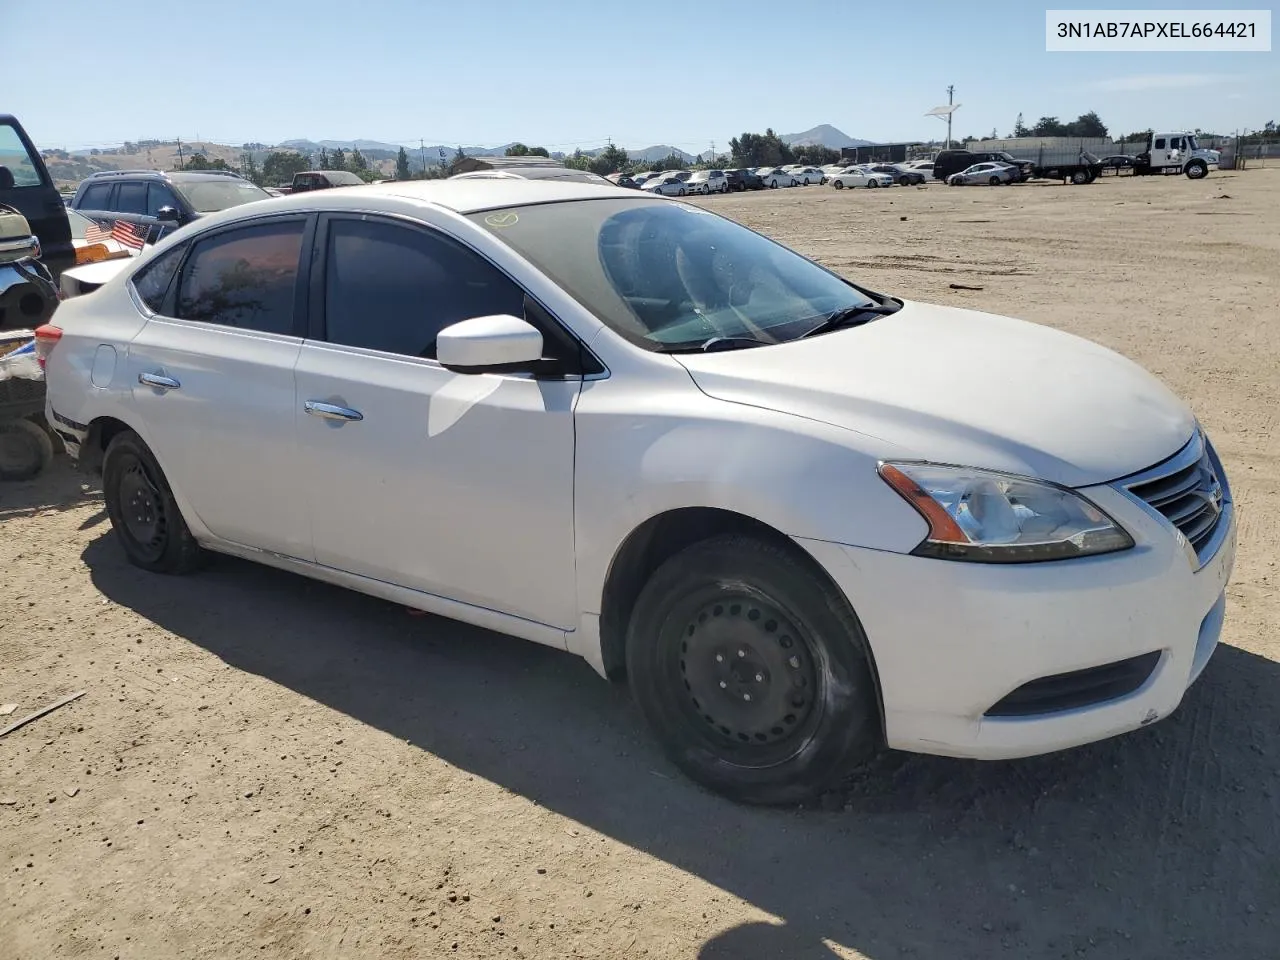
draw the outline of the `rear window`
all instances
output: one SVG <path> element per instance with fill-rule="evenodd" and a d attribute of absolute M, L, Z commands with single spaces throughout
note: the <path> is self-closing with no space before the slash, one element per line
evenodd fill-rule
<path fill-rule="evenodd" d="M 18 188 L 42 185 L 42 178 L 34 158 L 28 150 L 16 128 L 9 124 L 0 124 L 0 189 Z"/>

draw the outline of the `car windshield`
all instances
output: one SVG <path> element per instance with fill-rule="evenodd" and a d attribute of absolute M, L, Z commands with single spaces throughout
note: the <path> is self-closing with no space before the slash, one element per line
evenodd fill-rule
<path fill-rule="evenodd" d="M 199 213 L 209 213 L 223 210 L 256 200 L 268 199 L 271 195 L 253 184 L 243 180 L 228 178 L 178 182 L 173 184 L 186 198 L 194 210 Z"/>
<path fill-rule="evenodd" d="M 877 302 L 840 277 L 764 237 L 706 210 L 662 200 L 610 198 L 545 204 L 471 214 L 472 219 L 526 258 L 613 330 L 643 348 L 655 351 L 690 349 L 715 338 L 777 344 L 802 337 L 834 314 L 877 306 Z"/>

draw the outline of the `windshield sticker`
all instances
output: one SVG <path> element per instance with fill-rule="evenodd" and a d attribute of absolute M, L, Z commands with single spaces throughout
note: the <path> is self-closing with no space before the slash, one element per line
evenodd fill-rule
<path fill-rule="evenodd" d="M 489 227 L 500 228 L 509 227 L 518 223 L 518 214 L 511 212 L 492 213 L 485 217 L 485 222 Z"/>

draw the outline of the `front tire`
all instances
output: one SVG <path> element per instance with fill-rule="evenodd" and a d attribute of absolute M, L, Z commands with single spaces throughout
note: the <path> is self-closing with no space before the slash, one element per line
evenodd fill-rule
<path fill-rule="evenodd" d="M 835 180 L 833 184 L 835 189 L 840 190 L 844 189 L 844 183 L 840 180 Z"/>
<path fill-rule="evenodd" d="M 633 693 L 644 716 L 673 763 L 700 784 L 742 803 L 795 804 L 821 793 L 874 752 L 880 741 L 879 713 L 865 635 L 842 594 L 799 555 L 774 544 L 743 536 L 722 536 L 693 545 L 665 562 L 652 576 L 637 598 L 627 637 L 627 666 Z"/>
<path fill-rule="evenodd" d="M 1082 170 L 1078 170 L 1073 172 L 1070 179 L 1072 184 L 1077 185 L 1083 185 L 1089 182 L 1088 172 Z"/>
<path fill-rule="evenodd" d="M 866 186 L 869 188 L 878 188 L 879 185 L 877 180 L 872 179 L 867 182 Z"/>
<path fill-rule="evenodd" d="M 1185 175 L 1190 179 L 1199 179 L 1203 178 L 1207 175 L 1208 171 L 1207 165 L 1201 161 L 1197 160 L 1189 163 L 1185 169 Z"/>
<path fill-rule="evenodd" d="M 775 180 L 771 180 L 769 185 L 771 189 L 777 189 L 778 185 L 776 178 Z"/>
<path fill-rule="evenodd" d="M 131 431 L 123 431 L 112 438 L 103 459 L 103 495 L 109 519 L 129 561 L 140 568 L 157 573 L 178 574 L 190 572 L 200 565 L 204 554 L 187 527 L 164 474 L 151 451 L 138 435 Z"/>

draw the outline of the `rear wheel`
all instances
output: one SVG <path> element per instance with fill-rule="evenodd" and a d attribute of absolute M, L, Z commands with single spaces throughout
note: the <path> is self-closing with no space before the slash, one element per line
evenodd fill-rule
<path fill-rule="evenodd" d="M 780 546 L 747 537 L 724 536 L 693 545 L 661 565 L 640 593 L 628 631 L 627 667 L 638 706 L 673 762 L 695 781 L 739 801 L 753 803 L 796 803 L 829 789 L 840 776 L 873 753 L 880 739 L 876 696 L 864 633 L 842 595 L 804 560 Z"/>
<path fill-rule="evenodd" d="M 905 187 L 911 185 L 912 181 L 908 176 L 904 175 L 898 179 L 898 184 Z"/>
<path fill-rule="evenodd" d="M 1088 183 L 1089 181 L 1088 173 L 1083 170 L 1075 170 L 1072 174 L 1070 179 L 1072 184 L 1081 185 Z"/>
<path fill-rule="evenodd" d="M 52 460 L 54 453 L 53 443 L 48 433 L 43 427 L 29 419 L 0 420 L 0 480 L 17 481 L 31 479 L 43 471 Z"/>
<path fill-rule="evenodd" d="M 775 189 L 778 187 L 778 183 L 776 179 L 770 181 L 769 185 L 771 189 Z"/>
<path fill-rule="evenodd" d="M 103 495 L 109 519 L 129 561 L 135 565 L 152 572 L 177 574 L 189 572 L 198 566 L 205 555 L 187 527 L 163 472 L 151 451 L 135 432 L 123 431 L 112 438 L 103 459 Z"/>

